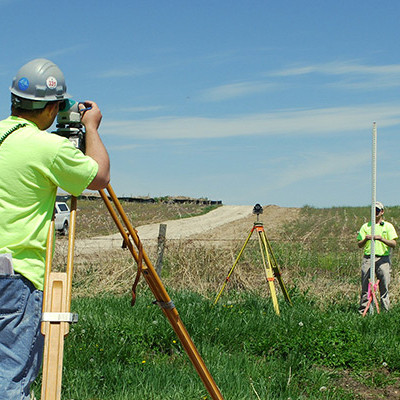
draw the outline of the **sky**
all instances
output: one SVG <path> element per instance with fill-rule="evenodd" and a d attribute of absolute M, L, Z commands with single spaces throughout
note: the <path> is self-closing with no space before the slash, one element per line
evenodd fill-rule
<path fill-rule="evenodd" d="M 111 158 L 111 185 L 118 196 L 184 196 L 222 201 L 226 205 L 274 204 L 285 207 L 303 207 L 362 206 L 372 204 L 372 128 L 375 121 L 377 128 L 377 150 L 376 197 L 387 206 L 400 205 L 399 130 L 400 124 L 400 2 L 393 0 L 381 2 L 366 0 L 255 0 L 246 2 L 242 0 L 154 0 L 72 1 L 67 2 L 0 0 L 2 24 L 0 71 L 0 119 L 9 115 L 11 81 L 20 67 L 34 58 L 47 58 L 57 64 L 64 73 L 69 93 L 78 101 L 90 99 L 99 104 L 103 117 L 99 132 Z"/>

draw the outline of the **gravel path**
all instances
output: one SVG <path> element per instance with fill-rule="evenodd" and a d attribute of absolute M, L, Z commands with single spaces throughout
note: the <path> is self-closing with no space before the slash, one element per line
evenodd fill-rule
<path fill-rule="evenodd" d="M 251 216 L 253 208 L 252 206 L 231 206 L 227 205 L 218 208 L 204 215 L 176 220 L 162 222 L 167 225 L 167 239 L 172 240 L 188 238 L 195 236 L 197 237 L 217 228 Z M 116 248 L 120 248 L 122 243 L 122 238 L 119 232 L 112 235 L 106 236 L 94 237 L 90 239 L 76 240 L 75 245 L 75 251 L 77 255 L 84 253 L 88 253 Z M 159 231 L 159 223 L 136 227 L 140 240 L 145 244 L 151 242 L 156 243 Z"/>

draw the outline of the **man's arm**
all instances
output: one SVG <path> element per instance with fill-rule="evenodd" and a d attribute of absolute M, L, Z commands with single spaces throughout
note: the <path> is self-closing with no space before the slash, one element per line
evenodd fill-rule
<path fill-rule="evenodd" d="M 395 248 L 396 244 L 396 240 L 394 239 L 391 240 L 383 238 L 381 235 L 375 235 L 375 240 L 379 240 L 380 241 L 389 247 L 394 248 Z"/>
<path fill-rule="evenodd" d="M 395 248 L 396 244 L 396 240 L 394 239 L 391 240 L 383 238 L 381 235 L 374 235 L 375 240 L 379 240 L 380 241 L 389 247 L 394 248 Z M 358 247 L 360 248 L 364 247 L 367 241 L 367 240 L 371 240 L 372 236 L 370 235 L 366 235 L 366 237 L 362 240 L 358 241 Z"/>
<path fill-rule="evenodd" d="M 371 240 L 372 235 L 366 235 L 365 238 L 359 241 L 358 242 L 358 246 L 359 248 L 363 248 L 368 240 Z"/>
<path fill-rule="evenodd" d="M 93 180 L 88 186 L 88 189 L 97 190 L 105 188 L 108 184 L 110 180 L 110 163 L 108 154 L 98 133 L 98 128 L 100 124 L 102 117 L 101 111 L 95 102 L 90 101 L 86 101 L 80 106 L 81 108 L 88 107 L 92 108 L 83 113 L 81 122 L 85 126 L 86 138 L 86 155 L 94 159 L 98 165 L 98 170 L 97 174 Z"/>

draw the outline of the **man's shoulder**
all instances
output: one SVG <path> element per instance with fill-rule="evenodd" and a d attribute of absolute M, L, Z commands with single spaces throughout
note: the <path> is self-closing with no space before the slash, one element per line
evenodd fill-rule
<path fill-rule="evenodd" d="M 385 221 L 384 220 L 384 225 L 385 229 L 391 231 L 397 236 L 396 230 L 393 224 L 389 222 Z"/>
<path fill-rule="evenodd" d="M 394 228 L 394 225 L 392 223 L 385 220 L 383 221 L 384 225 L 385 226 L 386 226 Z"/>

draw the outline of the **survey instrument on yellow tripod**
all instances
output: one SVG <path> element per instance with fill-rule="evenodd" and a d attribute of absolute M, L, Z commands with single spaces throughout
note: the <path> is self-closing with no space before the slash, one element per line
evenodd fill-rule
<path fill-rule="evenodd" d="M 76 212 L 76 199 L 72 197 L 71 212 L 71 225 L 69 235 L 67 269 L 66 273 L 51 272 L 51 255 L 53 246 L 54 230 L 54 222 L 52 222 L 48 240 L 46 263 L 46 272 L 43 313 L 42 332 L 45 337 L 45 344 L 42 387 L 42 400 L 60 400 L 61 392 L 62 369 L 63 361 L 64 338 L 68 333 L 70 323 L 78 321 L 76 315 L 70 313 L 73 263 L 73 258 Z M 124 244 L 130 251 L 138 266 L 137 278 L 142 274 L 155 297 L 155 304 L 159 306 L 174 330 L 208 392 L 213 400 L 223 400 L 222 395 L 188 333 L 176 309 L 152 264 L 145 252 L 136 231 L 132 226 L 122 206 L 110 185 L 105 190 L 98 191 L 123 238 Z M 134 304 L 135 294 L 133 288 L 133 297 L 132 304 Z"/>
<path fill-rule="evenodd" d="M 283 294 L 286 300 L 290 304 L 292 304 L 289 295 L 282 278 L 280 270 L 268 239 L 265 233 L 263 225 L 259 220 L 259 216 L 263 211 L 263 210 L 260 204 L 256 204 L 253 209 L 253 214 L 257 214 L 257 222 L 254 222 L 253 226 L 244 244 L 239 253 L 222 286 L 214 301 L 214 305 L 217 303 L 230 279 L 230 278 L 254 231 L 257 231 L 258 240 L 265 274 L 268 284 L 275 312 L 279 315 L 280 313 L 278 301 L 276 293 L 275 280 L 277 280 L 281 288 Z"/>

